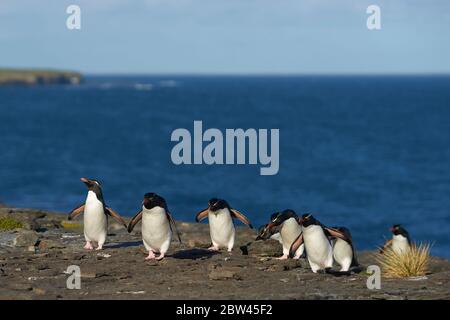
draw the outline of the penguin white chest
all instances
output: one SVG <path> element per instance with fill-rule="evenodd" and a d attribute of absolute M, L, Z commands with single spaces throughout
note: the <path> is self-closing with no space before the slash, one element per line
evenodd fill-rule
<path fill-rule="evenodd" d="M 311 225 L 303 229 L 303 234 L 305 247 L 308 259 L 313 272 L 316 272 L 317 270 L 332 267 L 333 261 L 333 254 L 331 244 L 326 236 L 322 227 L 318 225 Z"/>
<path fill-rule="evenodd" d="M 84 232 L 86 240 L 95 242 L 104 243 L 107 233 L 107 218 L 104 211 L 104 207 L 102 202 L 98 199 L 96 195 L 93 191 L 89 191 L 86 199 L 84 211 Z"/>
<path fill-rule="evenodd" d="M 402 235 L 394 235 L 393 238 L 392 245 L 392 249 L 395 253 L 400 254 L 406 252 L 408 249 L 409 251 L 410 246 L 407 238 Z"/>
<path fill-rule="evenodd" d="M 234 225 L 232 220 L 231 215 L 228 209 L 221 209 L 214 212 L 209 212 L 208 216 L 210 228 L 210 232 L 212 243 L 221 247 L 226 247 L 230 246 L 230 241 L 234 241 L 235 231 Z"/>
<path fill-rule="evenodd" d="M 285 221 L 284 221 L 280 230 L 280 234 L 283 248 L 283 254 L 288 254 L 290 248 L 292 244 L 300 234 L 302 232 L 302 228 L 301 227 L 298 223 L 295 218 L 290 218 Z M 303 245 L 298 249 L 303 250 Z M 303 252 L 300 252 L 300 256 L 301 254 Z"/>
<path fill-rule="evenodd" d="M 278 241 L 282 246 L 283 244 L 283 242 L 281 236 L 279 232 L 276 233 L 270 236 L 270 240 L 271 239 Z"/>
<path fill-rule="evenodd" d="M 147 250 L 151 249 L 156 251 L 163 252 L 167 251 L 171 241 L 172 233 L 168 219 L 164 208 L 159 207 L 155 207 L 149 210 L 143 207 L 142 226 L 142 235 L 144 244 Z"/>

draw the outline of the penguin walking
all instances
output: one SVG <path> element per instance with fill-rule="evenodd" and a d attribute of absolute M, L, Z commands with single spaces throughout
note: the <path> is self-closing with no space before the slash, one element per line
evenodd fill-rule
<path fill-rule="evenodd" d="M 311 268 L 314 273 L 327 271 L 327 270 L 332 268 L 333 264 L 333 250 L 329 238 L 328 228 L 323 225 L 310 214 L 305 214 L 299 219 L 299 223 L 302 225 L 302 232 L 292 244 L 290 249 L 289 256 L 294 257 L 299 247 L 304 244 L 307 257 Z"/>
<path fill-rule="evenodd" d="M 84 212 L 84 234 L 86 242 L 84 249 L 91 250 L 93 249 L 93 243 L 97 244 L 96 250 L 101 250 L 106 240 L 108 225 L 108 216 L 112 216 L 114 218 L 126 228 L 127 226 L 125 220 L 120 215 L 105 204 L 100 183 L 94 179 L 81 178 L 80 180 L 88 187 L 88 194 L 85 203 L 72 210 L 69 214 L 68 220 L 72 220 L 80 214 Z"/>
<path fill-rule="evenodd" d="M 128 232 L 131 232 L 137 223 L 142 220 L 142 235 L 144 246 L 149 253 L 145 260 L 152 260 L 150 259 L 162 260 L 170 245 L 173 232 L 176 232 L 179 242 L 182 243 L 174 220 L 168 209 L 167 204 L 164 198 L 154 193 L 146 193 L 142 202 L 142 209 L 131 220 L 128 226 Z M 155 253 L 159 253 L 159 257 L 155 257 Z"/>
<path fill-rule="evenodd" d="M 335 241 L 333 247 L 333 255 L 334 259 L 341 267 L 340 272 L 346 272 L 350 270 L 350 268 L 358 267 L 359 265 L 356 257 L 356 253 L 354 247 L 350 231 L 344 227 L 334 227 L 332 228 L 327 228 L 326 230 Z"/>
<path fill-rule="evenodd" d="M 388 240 L 380 251 L 382 254 L 387 248 L 391 248 L 396 254 L 401 254 L 408 251 L 409 250 L 411 246 L 411 242 L 409 234 L 405 228 L 399 224 L 398 224 L 391 226 L 390 231 L 391 231 L 393 235 L 392 239 Z"/>
<path fill-rule="evenodd" d="M 236 218 L 251 228 L 253 228 L 250 222 L 246 216 L 237 210 L 230 207 L 226 200 L 213 198 L 209 200 L 207 208 L 196 214 L 196 222 L 199 222 L 208 216 L 209 221 L 210 233 L 212 242 L 212 246 L 207 249 L 211 251 L 217 251 L 222 247 L 226 247 L 230 253 L 233 249 L 235 238 L 235 227 L 232 219 Z"/>
<path fill-rule="evenodd" d="M 267 225 L 266 229 L 262 230 L 262 236 L 266 233 L 270 232 L 270 230 L 274 228 L 278 228 L 283 249 L 283 255 L 276 259 L 280 260 L 284 260 L 288 258 L 291 245 L 298 237 L 302 233 L 302 229 L 301 225 L 297 222 L 298 217 L 296 213 L 292 210 L 288 209 L 283 211 L 272 214 L 271 218 L 271 222 Z M 304 246 L 302 243 L 297 250 L 293 258 L 298 260 L 302 255 L 304 251 Z"/>

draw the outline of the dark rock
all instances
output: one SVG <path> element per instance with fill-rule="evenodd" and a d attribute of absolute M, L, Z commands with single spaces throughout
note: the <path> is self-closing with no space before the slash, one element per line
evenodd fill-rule
<path fill-rule="evenodd" d="M 261 240 L 249 242 L 249 243 L 240 247 L 241 252 L 246 255 L 255 255 L 264 256 L 277 257 L 282 255 L 282 246 L 278 241 L 271 239 L 265 241 Z"/>
<path fill-rule="evenodd" d="M 35 246 L 37 243 L 39 239 L 39 235 L 34 231 L 28 230 L 20 230 L 17 235 L 14 241 L 14 245 L 20 247 L 24 247 Z"/>
<path fill-rule="evenodd" d="M 14 245 L 14 241 L 16 237 L 16 233 L 12 231 L 8 231 L 10 232 L 0 232 L 0 247 L 4 246 L 5 247 L 10 247 Z"/>

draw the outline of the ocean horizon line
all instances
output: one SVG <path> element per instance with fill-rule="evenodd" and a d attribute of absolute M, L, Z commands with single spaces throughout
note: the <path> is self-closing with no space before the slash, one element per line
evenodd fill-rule
<path fill-rule="evenodd" d="M 450 77 L 450 72 L 442 73 L 307 73 L 303 74 L 299 73 L 181 73 L 137 73 L 131 72 L 127 73 L 123 72 L 100 73 L 94 72 L 80 72 L 86 77 L 200 77 L 237 77 L 260 78 L 268 77 L 281 78 L 293 78 L 316 77 Z"/>

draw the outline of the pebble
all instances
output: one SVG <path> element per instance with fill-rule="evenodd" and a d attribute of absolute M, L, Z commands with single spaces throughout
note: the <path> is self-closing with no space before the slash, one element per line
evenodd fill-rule
<path fill-rule="evenodd" d="M 65 238 L 68 239 L 77 238 L 81 236 L 82 235 L 76 234 L 63 234 L 62 237 L 64 240 Z"/>
<path fill-rule="evenodd" d="M 421 281 L 426 280 L 429 278 L 426 276 L 418 276 L 414 277 L 409 277 L 408 280 L 413 281 Z"/>
<path fill-rule="evenodd" d="M 34 288 L 32 289 L 33 293 L 34 293 L 38 295 L 45 295 L 47 293 L 46 290 L 45 290 L 41 288 Z"/>
<path fill-rule="evenodd" d="M 145 291 L 117 291 L 116 294 L 131 294 L 135 295 L 140 294 L 144 294 L 147 292 Z"/>

